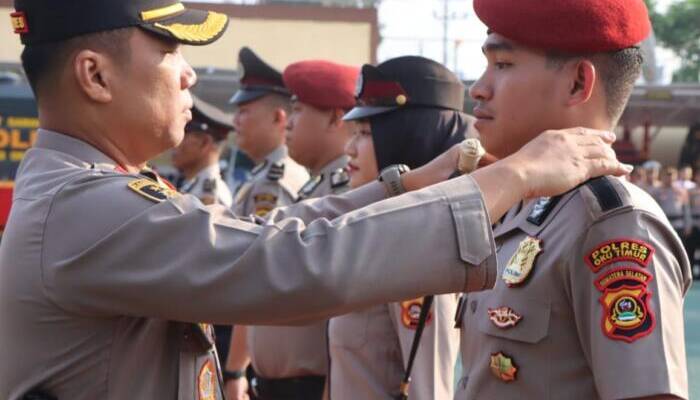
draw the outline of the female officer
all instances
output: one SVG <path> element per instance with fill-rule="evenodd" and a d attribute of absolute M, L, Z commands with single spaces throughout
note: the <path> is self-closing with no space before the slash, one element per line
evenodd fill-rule
<path fill-rule="evenodd" d="M 421 57 L 409 56 L 390 60 L 377 66 L 364 65 L 358 85 L 358 105 L 345 116 L 345 120 L 358 120 L 357 130 L 345 150 L 350 157 L 349 170 L 351 187 L 357 187 L 376 179 L 382 169 L 391 165 L 402 164 L 410 168 L 418 168 L 468 136 L 473 119 L 462 112 L 465 90 L 459 79 L 439 63 Z M 418 323 L 423 299 L 407 299 L 406 301 L 376 306 L 331 319 L 329 327 L 330 379 L 330 400 L 363 399 L 394 399 L 398 397 Z M 459 346 L 459 335 L 453 323 L 458 300 L 455 294 L 437 296 L 426 320 L 425 328 L 412 370 L 412 382 L 408 392 L 410 400 L 443 399 L 452 398 L 454 370 Z M 401 241 L 401 232 L 397 232 L 384 240 Z M 386 279 L 404 279 L 399 276 L 387 276 Z"/>

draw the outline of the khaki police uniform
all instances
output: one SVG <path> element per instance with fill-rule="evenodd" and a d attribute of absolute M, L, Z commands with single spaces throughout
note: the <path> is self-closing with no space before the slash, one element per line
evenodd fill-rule
<path fill-rule="evenodd" d="M 249 215 L 264 216 L 271 210 L 277 207 L 291 204 L 295 202 L 297 193 L 309 177 L 308 172 L 289 157 L 286 146 L 280 146 L 266 157 L 264 161 L 253 168 L 251 180 L 243 185 L 239 190 L 235 199 L 234 210 L 237 215 Z"/>
<path fill-rule="evenodd" d="M 191 194 L 199 199 L 206 204 L 219 204 L 228 208 L 232 207 L 233 199 L 230 189 L 221 177 L 220 168 L 218 164 L 212 164 L 198 173 L 193 179 L 184 182 L 180 190 L 183 193 Z"/>
<path fill-rule="evenodd" d="M 478 188 L 471 178 L 461 178 L 349 212 L 385 198 L 387 190 L 377 181 L 341 196 L 308 201 L 269 213 L 266 221 L 255 224 L 238 219 L 222 206 L 205 206 L 193 196 L 178 194 L 145 177 L 125 173 L 100 151 L 75 138 L 41 129 L 34 147 L 27 152 L 18 172 L 13 206 L 0 250 L 0 399 L 15 400 L 34 388 L 62 399 L 222 399 L 216 360 L 207 323 L 234 324 L 290 324 L 303 323 L 371 304 L 434 293 L 480 290 L 491 285 L 488 272 L 495 264 L 495 252 L 486 210 Z M 426 252 L 421 248 L 388 243 L 384 240 L 397 230 L 403 232 L 402 243 L 420 240 L 428 248 L 441 246 L 442 252 Z M 360 243 L 363 251 L 344 258 L 343 250 Z"/>
<path fill-rule="evenodd" d="M 690 284 L 689 266 L 681 242 L 661 210 L 651 197 L 635 186 L 616 178 L 598 178 L 561 197 L 534 200 L 511 210 L 494 230 L 498 251 L 498 274 L 495 289 L 466 296 L 458 316 L 461 328 L 463 375 L 458 385 L 456 399 L 620 399 L 665 394 L 688 398 L 688 391 L 683 320 L 683 298 Z"/>
<path fill-rule="evenodd" d="M 252 365 L 258 377 L 264 379 L 298 378 L 310 376 L 319 377 L 325 377 L 328 369 L 327 336 L 327 321 L 321 321 L 311 325 L 282 327 L 258 326 L 247 326 L 247 343 Z M 348 161 L 347 157 L 341 157 L 325 166 L 318 175 L 311 178 L 302 188 L 299 192 L 299 199 L 305 199 L 343 193 L 349 189 L 349 178 L 345 170 Z"/>
<path fill-rule="evenodd" d="M 662 187 L 654 188 L 651 192 L 652 196 L 659 204 L 662 210 L 671 223 L 674 229 L 680 234 L 684 234 L 684 230 L 689 230 L 692 225 L 692 218 L 690 208 L 688 202 L 688 194 L 684 189 L 673 187 Z"/>

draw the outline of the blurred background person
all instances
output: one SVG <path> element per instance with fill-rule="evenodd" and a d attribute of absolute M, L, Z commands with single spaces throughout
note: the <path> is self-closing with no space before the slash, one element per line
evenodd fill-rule
<path fill-rule="evenodd" d="M 685 165 L 678 170 L 678 178 L 675 184 L 679 187 L 686 190 L 691 190 L 695 188 L 696 184 L 693 179 L 693 170 L 691 166 Z"/>
<path fill-rule="evenodd" d="M 635 166 L 634 170 L 633 170 L 629 176 L 629 181 L 634 184 L 638 186 L 642 187 L 645 185 L 646 181 L 646 170 L 640 166 Z"/>
<path fill-rule="evenodd" d="M 289 65 L 283 73 L 284 84 L 292 94 L 292 111 L 287 123 L 287 142 L 291 157 L 311 171 L 311 177 L 298 193 L 298 198 L 303 199 L 341 193 L 349 189 L 349 177 L 346 169 L 348 160 L 344 153 L 344 149 L 353 132 L 354 123 L 343 121 L 344 113 L 355 105 L 354 90 L 359 68 L 319 60 L 299 62 Z M 327 320 L 308 325 L 288 327 L 254 326 L 236 326 L 231 343 L 231 352 L 226 364 L 227 376 L 240 376 L 225 383 L 229 400 L 244 400 L 250 383 L 256 398 L 263 400 L 319 400 L 323 398 L 328 368 L 327 335 Z M 251 364 L 255 378 L 249 383 L 243 371 Z"/>
<path fill-rule="evenodd" d="M 688 192 L 690 212 L 692 216 L 692 231 L 687 243 L 687 249 L 692 268 L 694 280 L 700 278 L 700 266 L 698 266 L 698 262 L 700 261 L 696 255 L 698 248 L 700 248 L 700 172 L 695 170 L 694 179 L 695 187 Z"/>
<path fill-rule="evenodd" d="M 644 175 L 645 177 L 645 182 L 639 186 L 653 196 L 654 190 L 660 186 L 659 176 L 661 168 L 661 164 L 657 161 L 653 160 L 649 160 L 642 164 L 642 167 L 645 171 Z"/>
<path fill-rule="evenodd" d="M 250 181 L 242 185 L 237 194 L 234 203 L 234 211 L 241 216 L 252 215 L 263 216 L 276 207 L 291 204 L 295 201 L 297 192 L 308 179 L 306 170 L 290 158 L 285 143 L 285 130 L 290 109 L 290 94 L 284 86 L 281 73 L 260 59 L 251 49 L 244 47 L 239 51 L 239 64 L 243 71 L 240 88 L 231 99 L 231 103 L 236 107 L 233 123 L 236 133 L 236 145 L 255 162 Z"/>
<path fill-rule="evenodd" d="M 358 121 L 356 131 L 346 150 L 350 158 L 349 169 L 352 187 L 357 187 L 374 180 L 384 168 L 398 163 L 416 169 L 472 134 L 473 118 L 461 112 L 466 91 L 459 79 L 441 64 L 421 57 L 408 56 L 389 60 L 375 67 L 370 65 L 363 66 L 361 80 L 358 86 L 358 105 L 346 115 L 345 119 Z M 376 306 L 331 319 L 329 325 L 330 381 L 330 396 L 332 400 L 367 399 L 395 399 L 400 393 L 423 302 L 422 298 Z M 435 296 L 433 308 L 429 313 L 414 365 L 408 396 L 412 400 L 449 399 L 453 396 L 454 372 L 459 346 L 459 332 L 454 327 L 454 317 L 458 300 L 456 295 Z M 395 237 L 386 237 L 387 241 L 401 240 L 398 232 Z"/>
<path fill-rule="evenodd" d="M 233 127 L 229 116 L 211 104 L 207 103 L 193 95 L 193 106 L 192 110 L 193 118 L 185 127 L 185 136 L 181 144 L 172 151 L 172 164 L 180 173 L 185 178 L 179 189 L 180 192 L 196 195 L 204 204 L 220 204 L 230 208 L 233 201 L 231 192 L 227 184 L 222 180 L 219 162 L 221 153 L 227 137 Z"/>
<path fill-rule="evenodd" d="M 654 189 L 651 193 L 654 198 L 659 204 L 672 225 L 688 250 L 688 242 L 692 229 L 692 221 L 690 209 L 688 191 L 675 184 L 678 178 L 678 172 L 676 168 L 672 167 L 666 167 L 661 175 L 660 186 Z"/>

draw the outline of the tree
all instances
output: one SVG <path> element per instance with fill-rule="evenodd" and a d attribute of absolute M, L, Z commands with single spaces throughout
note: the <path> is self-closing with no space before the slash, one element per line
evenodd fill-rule
<path fill-rule="evenodd" d="M 681 60 L 681 66 L 673 75 L 673 82 L 700 82 L 700 0 L 681 0 L 671 4 L 665 14 L 660 14 L 655 11 L 650 12 L 657 38 L 662 45 L 672 50 Z M 655 0 L 646 0 L 651 10 L 655 10 L 654 6 Z"/>

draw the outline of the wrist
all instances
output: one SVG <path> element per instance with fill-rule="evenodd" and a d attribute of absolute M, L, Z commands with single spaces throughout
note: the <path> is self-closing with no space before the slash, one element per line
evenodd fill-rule
<path fill-rule="evenodd" d="M 238 380 L 246 377 L 246 373 L 245 370 L 241 369 L 237 370 L 226 369 L 222 371 L 222 373 L 224 382 L 227 382 L 233 380 Z"/>
<path fill-rule="evenodd" d="M 498 176 L 502 177 L 502 181 L 505 187 L 507 187 L 520 199 L 526 199 L 531 197 L 528 187 L 528 175 L 527 168 L 521 163 L 519 163 L 511 157 L 507 157 L 500 162 L 495 163 L 493 166 L 499 168 Z"/>

